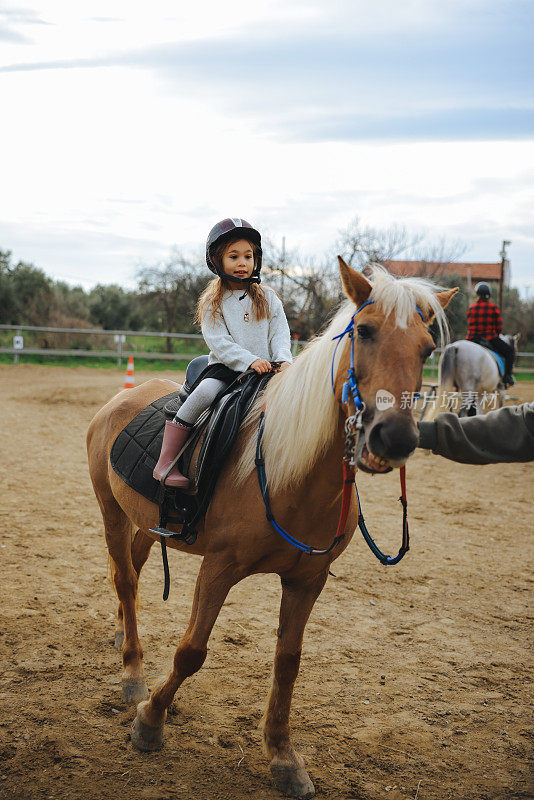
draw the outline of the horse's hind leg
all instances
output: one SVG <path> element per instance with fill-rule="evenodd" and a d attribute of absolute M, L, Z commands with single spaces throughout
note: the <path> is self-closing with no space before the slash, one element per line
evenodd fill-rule
<path fill-rule="evenodd" d="M 132 543 L 132 564 L 139 580 L 140 573 L 149 555 L 151 548 L 155 541 L 139 529 L 135 534 Z M 117 615 L 117 629 L 116 627 L 114 642 L 116 649 L 122 650 L 124 639 L 124 619 L 122 603 L 119 603 Z"/>
<path fill-rule="evenodd" d="M 264 746 L 271 759 L 270 770 L 276 787 L 285 794 L 297 798 L 308 798 L 314 795 L 314 787 L 304 767 L 302 756 L 294 749 L 290 737 L 289 716 L 294 685 L 298 674 L 304 629 L 314 604 L 326 581 L 327 570 L 305 584 L 286 581 L 282 581 L 283 590 L 280 611 L 280 619 L 274 665 L 273 681 L 266 712 L 263 719 Z"/>
<path fill-rule="evenodd" d="M 132 727 L 132 744 L 139 750 L 150 751 L 159 749 L 163 743 L 163 732 L 167 709 L 170 705 L 178 688 L 186 678 L 198 671 L 204 662 L 207 652 L 207 644 L 211 631 L 230 588 L 239 580 L 234 564 L 222 562 L 219 556 L 205 556 L 197 580 L 189 625 L 176 650 L 172 671 L 166 681 L 153 691 L 149 701 L 140 704 Z"/>
<path fill-rule="evenodd" d="M 124 639 L 122 650 L 123 671 L 122 680 L 122 698 L 129 704 L 136 704 L 149 695 L 144 679 L 142 664 L 143 653 L 138 636 L 136 614 L 136 600 L 138 581 L 138 576 L 132 561 L 132 524 L 111 493 L 104 498 L 98 492 L 97 496 L 102 512 L 107 546 L 112 563 L 113 580 L 123 613 Z"/>

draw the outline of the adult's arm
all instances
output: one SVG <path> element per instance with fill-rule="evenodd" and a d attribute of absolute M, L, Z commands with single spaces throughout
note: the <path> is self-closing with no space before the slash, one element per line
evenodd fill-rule
<path fill-rule="evenodd" d="M 433 422 L 419 422 L 419 447 L 429 449 L 434 453 L 461 463 L 480 464 L 507 462 L 526 462 L 534 460 L 534 402 L 515 406 L 507 406 L 484 415 L 460 418 L 452 413 L 442 413 L 437 415 Z"/>

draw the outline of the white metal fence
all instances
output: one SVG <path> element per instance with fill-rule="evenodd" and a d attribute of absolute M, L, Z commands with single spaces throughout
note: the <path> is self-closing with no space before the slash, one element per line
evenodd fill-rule
<path fill-rule="evenodd" d="M 142 331 L 65 328 L 42 326 L 10 325 L 0 324 L 0 330 L 12 330 L 17 332 L 13 338 L 13 347 L 0 347 L 0 353 L 12 354 L 14 358 L 14 364 L 18 363 L 20 357 L 26 355 L 38 355 L 46 357 L 59 356 L 91 357 L 102 358 L 106 357 L 116 358 L 118 368 L 122 368 L 122 359 L 132 354 L 139 358 L 149 359 L 182 360 L 195 357 L 199 352 L 179 352 L 149 351 L 138 350 L 130 347 L 125 348 L 126 338 L 139 337 L 149 337 L 167 340 L 204 340 L 200 334 Z M 41 347 L 30 347 L 24 346 L 23 331 L 33 332 L 67 334 L 79 334 L 96 337 L 114 337 L 116 349 L 97 348 L 93 349 Z"/>
<path fill-rule="evenodd" d="M 118 368 L 122 368 L 122 359 L 132 354 L 137 358 L 152 360 L 187 360 L 199 355 L 199 351 L 187 352 L 144 351 L 125 346 L 127 337 L 150 337 L 165 340 L 198 340 L 203 341 L 203 337 L 199 334 L 167 332 L 63 328 L 39 326 L 11 325 L 0 324 L 0 330 L 15 331 L 12 347 L 0 347 L 0 353 L 13 355 L 14 363 L 17 364 L 23 355 L 37 355 L 46 357 L 61 356 L 108 358 L 116 358 Z M 95 349 L 38 347 L 24 347 L 23 331 L 65 334 L 81 334 L 94 337 L 113 336 L 116 349 Z M 516 373 L 534 373 L 533 365 L 534 352 L 519 352 L 515 369 Z M 437 373 L 438 357 L 442 348 L 438 348 L 425 367 Z M 307 343 L 295 338 L 292 342 L 292 353 L 296 353 L 298 347 Z"/>

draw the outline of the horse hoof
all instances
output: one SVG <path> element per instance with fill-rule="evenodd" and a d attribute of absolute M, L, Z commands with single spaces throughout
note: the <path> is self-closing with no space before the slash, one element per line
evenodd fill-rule
<path fill-rule="evenodd" d="M 313 784 L 304 767 L 287 766 L 280 764 L 271 764 L 270 769 L 273 780 L 277 789 L 287 796 L 306 800 L 313 797 L 315 793 Z"/>
<path fill-rule="evenodd" d="M 123 644 L 124 638 L 124 631 L 120 629 L 115 630 L 114 646 L 116 650 L 122 651 Z"/>
<path fill-rule="evenodd" d="M 163 746 L 164 725 L 156 728 L 149 726 L 141 720 L 138 714 L 134 720 L 131 732 L 131 741 L 134 748 L 143 752 L 151 752 L 160 750 Z"/>
<path fill-rule="evenodd" d="M 137 705 L 141 702 L 148 699 L 149 693 L 146 684 L 144 680 L 122 680 L 122 697 L 127 705 Z"/>

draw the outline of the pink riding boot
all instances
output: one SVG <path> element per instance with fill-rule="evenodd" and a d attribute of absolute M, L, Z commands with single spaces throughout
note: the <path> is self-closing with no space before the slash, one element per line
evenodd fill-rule
<path fill-rule="evenodd" d="M 175 423 L 171 421 L 166 421 L 161 451 L 158 461 L 153 471 L 153 477 L 160 483 L 166 471 L 187 440 L 191 429 Z M 190 482 L 188 478 L 182 475 L 175 464 L 170 471 L 165 480 L 165 485 L 170 487 L 184 489 L 189 488 Z"/>

